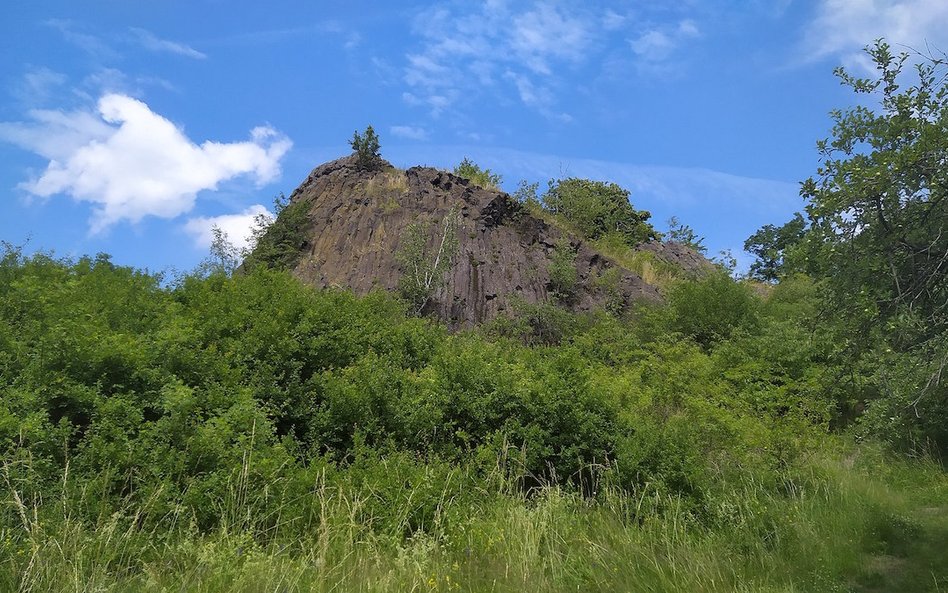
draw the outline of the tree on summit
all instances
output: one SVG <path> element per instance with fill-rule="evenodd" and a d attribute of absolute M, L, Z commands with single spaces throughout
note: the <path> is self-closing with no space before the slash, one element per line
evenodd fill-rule
<path fill-rule="evenodd" d="M 350 144 L 353 149 L 357 154 L 359 167 L 363 169 L 370 170 L 378 168 L 381 162 L 380 147 L 379 139 L 371 124 L 366 129 L 364 134 L 355 131 Z"/>

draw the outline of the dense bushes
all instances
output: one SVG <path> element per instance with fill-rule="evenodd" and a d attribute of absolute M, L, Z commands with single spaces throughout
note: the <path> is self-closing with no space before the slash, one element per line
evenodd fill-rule
<path fill-rule="evenodd" d="M 3 262 L 2 324 L 18 326 L 0 341 L 2 399 L 0 423 L 5 451 L 27 450 L 53 468 L 72 458 L 73 468 L 94 473 L 110 467 L 118 492 L 155 489 L 213 497 L 213 485 L 240 466 L 244 449 L 279 466 L 323 457 L 345 463 L 362 447 L 382 451 L 404 451 L 460 463 L 474 456 L 495 457 L 516 449 L 524 474 L 535 480 L 582 481 L 592 466 L 609 467 L 623 487 L 662 482 L 674 491 L 699 496 L 708 462 L 723 451 L 749 451 L 753 440 L 770 431 L 746 413 L 757 408 L 739 398 L 758 389 L 727 377 L 747 364 L 738 355 L 711 357 L 685 343 L 666 340 L 668 330 L 679 331 L 708 350 L 757 317 L 757 299 L 724 275 L 676 288 L 668 311 L 639 324 L 641 338 L 610 316 L 564 319 L 549 328 L 530 326 L 500 331 L 522 339 L 529 331 L 556 347 L 521 346 L 500 337 L 494 343 L 476 335 L 451 335 L 423 320 L 406 317 L 401 304 L 382 293 L 359 299 L 340 291 L 311 291 L 286 274 L 261 269 L 239 276 L 188 277 L 169 289 L 158 278 L 113 265 L 104 257 L 68 263 L 42 256 L 26 259 L 9 256 Z M 817 392 L 796 385 L 810 379 L 804 368 L 786 376 L 783 389 L 818 400 Z"/>
<path fill-rule="evenodd" d="M 146 534 L 176 543 L 228 533 L 219 561 L 239 565 L 239 549 L 327 550 L 341 537 L 339 562 L 351 556 L 355 540 L 378 542 L 380 558 L 430 537 L 450 556 L 475 564 L 499 550 L 492 517 L 517 515 L 560 495 L 556 521 L 574 521 L 589 509 L 611 509 L 603 517 L 624 530 L 666 519 L 700 529 L 720 529 L 742 513 L 735 488 L 752 480 L 753 496 L 772 522 L 779 519 L 786 491 L 803 487 L 805 460 L 845 409 L 831 363 L 833 342 L 811 326 L 814 287 L 804 279 L 782 284 L 764 301 L 724 276 L 678 286 L 669 306 L 643 310 L 626 322 L 604 313 L 573 316 L 554 306 L 524 307 L 519 316 L 472 333 L 453 335 L 405 312 L 405 305 L 382 293 L 360 298 L 338 291 L 313 291 L 283 272 L 259 268 L 242 275 L 189 276 L 167 287 L 161 278 L 114 265 L 104 256 L 71 262 L 7 252 L 0 268 L 0 377 L 0 473 L 6 493 L 0 508 L 0 534 L 21 534 L 0 537 L 0 564 L 20 567 L 39 583 L 62 579 L 21 564 L 18 551 L 28 549 L 54 568 L 53 548 L 80 558 L 99 530 L 119 530 L 144 564 L 171 553 L 141 546 Z M 99 541 L 101 557 L 88 566 L 111 566 L 128 558 Z"/>

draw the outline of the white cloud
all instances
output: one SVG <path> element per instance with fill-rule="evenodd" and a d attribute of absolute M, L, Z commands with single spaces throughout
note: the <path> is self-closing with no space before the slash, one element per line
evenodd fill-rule
<path fill-rule="evenodd" d="M 35 105 L 44 103 L 52 97 L 53 93 L 67 81 L 67 77 L 63 74 L 45 67 L 33 68 L 24 74 L 21 80 L 13 89 L 13 93 L 19 100 L 28 105 Z"/>
<path fill-rule="evenodd" d="M 118 53 L 99 37 L 82 31 L 73 21 L 62 19 L 49 19 L 43 24 L 59 31 L 65 40 L 95 58 L 111 60 L 119 57 Z"/>
<path fill-rule="evenodd" d="M 206 59 L 207 55 L 187 45 L 181 43 L 163 39 L 144 29 L 131 27 L 130 30 L 134 35 L 139 44 L 146 49 L 156 52 L 169 53 L 195 59 Z"/>
<path fill-rule="evenodd" d="M 412 140 L 427 140 L 427 132 L 424 128 L 404 125 L 390 126 L 390 131 L 393 135 Z"/>
<path fill-rule="evenodd" d="M 539 74 L 551 74 L 549 63 L 552 60 L 579 61 L 583 57 L 590 41 L 592 27 L 584 18 L 565 14 L 550 4 L 538 5 L 536 9 L 516 16 L 513 20 L 513 34 L 510 40 L 511 47 L 521 60 L 532 71 Z"/>
<path fill-rule="evenodd" d="M 700 32 L 694 21 L 685 19 L 679 22 L 673 27 L 652 28 L 641 33 L 637 38 L 630 40 L 630 45 L 633 51 L 645 65 L 656 66 L 667 61 L 683 42 L 700 36 Z"/>
<path fill-rule="evenodd" d="M 610 31 L 621 29 L 627 23 L 627 17 L 610 9 L 605 12 L 601 19 L 602 27 Z"/>
<path fill-rule="evenodd" d="M 486 95 L 503 104 L 517 102 L 551 119 L 569 119 L 556 108 L 561 93 L 567 88 L 566 77 L 581 71 L 584 82 L 595 78 L 615 62 L 617 46 L 626 47 L 627 39 L 636 52 L 625 61 L 635 60 L 637 66 L 667 66 L 667 61 L 685 41 L 701 36 L 695 21 L 672 16 L 693 10 L 693 2 L 672 9 L 660 2 L 635 3 L 634 9 L 626 3 L 616 1 L 589 3 L 553 1 L 510 2 L 503 0 L 482 2 L 445 2 L 426 7 L 416 18 L 413 29 L 420 43 L 405 55 L 403 81 L 409 86 L 404 96 L 407 103 L 429 108 L 435 116 Z M 653 15 L 662 26 L 649 26 Z"/>
<path fill-rule="evenodd" d="M 885 37 L 890 44 L 907 46 L 923 51 L 928 42 L 943 50 L 948 42 L 948 3 L 944 0 L 820 0 L 814 21 L 808 28 L 804 41 L 807 59 L 815 60 L 831 56 L 840 57 L 849 64 L 863 64 L 861 49 L 878 38 Z"/>
<path fill-rule="evenodd" d="M 403 95 L 407 103 L 428 107 L 435 117 L 461 99 L 473 96 L 486 89 L 514 94 L 528 107 L 548 111 L 548 101 L 538 101 L 536 93 L 525 92 L 526 87 L 549 88 L 557 79 L 556 71 L 561 65 L 574 66 L 587 61 L 597 38 L 594 33 L 602 19 L 567 4 L 537 2 L 531 7 L 515 9 L 502 0 L 493 0 L 475 6 L 469 4 L 428 8 L 416 18 L 413 30 L 422 40 L 421 47 L 406 54 L 403 80 L 412 90 Z M 604 17 L 615 27 L 619 15 L 612 13 Z"/>
<path fill-rule="evenodd" d="M 208 141 L 196 145 L 175 124 L 154 112 L 143 102 L 124 95 L 107 94 L 98 101 L 97 112 L 38 110 L 30 112 L 32 123 L 0 123 L 0 139 L 16 144 L 49 160 L 46 170 L 38 177 L 21 184 L 22 188 L 34 196 L 47 197 L 61 193 L 93 204 L 92 231 L 98 232 L 122 220 L 136 222 L 147 216 L 171 219 L 191 210 L 200 191 L 216 189 L 220 183 L 241 176 L 251 176 L 259 186 L 274 180 L 280 173 L 280 160 L 292 145 L 290 140 L 268 126 L 252 129 L 250 141 L 227 143 Z"/>
<path fill-rule="evenodd" d="M 221 230 L 232 245 L 242 251 L 252 249 L 252 231 L 257 225 L 259 220 L 272 222 L 274 215 L 266 207 L 256 204 L 249 207 L 240 213 L 210 217 L 197 217 L 191 218 L 184 224 L 184 230 L 191 235 L 197 247 L 206 249 L 211 246 L 213 239 L 213 229 L 216 227 Z"/>

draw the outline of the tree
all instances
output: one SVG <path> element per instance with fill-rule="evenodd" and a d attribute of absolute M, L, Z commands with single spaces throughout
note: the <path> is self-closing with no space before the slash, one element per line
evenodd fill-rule
<path fill-rule="evenodd" d="M 349 143 L 357 155 L 359 167 L 366 170 L 371 170 L 376 169 L 381 165 L 380 147 L 379 138 L 370 124 L 366 129 L 364 135 L 359 134 L 358 131 L 354 132 L 353 138 Z"/>
<path fill-rule="evenodd" d="M 569 178 L 555 182 L 551 181 L 549 190 L 543 197 L 543 204 L 546 210 L 561 218 L 587 239 L 597 239 L 607 234 L 618 234 L 630 247 L 659 237 L 654 228 L 647 221 L 651 215 L 648 211 L 636 211 L 629 202 L 629 192 L 616 184 L 575 178 Z"/>
<path fill-rule="evenodd" d="M 796 213 L 793 219 L 779 227 L 769 224 L 762 227 L 745 241 L 744 250 L 755 256 L 756 260 L 752 264 L 749 271 L 751 277 L 768 282 L 776 281 L 787 273 L 785 261 L 788 250 L 799 244 L 806 234 L 806 222 L 800 213 Z"/>
<path fill-rule="evenodd" d="M 244 254 L 244 269 L 252 269 L 259 266 L 278 269 L 289 269 L 295 266 L 302 255 L 302 250 L 306 242 L 306 232 L 309 222 L 309 213 L 310 203 L 302 200 L 290 201 L 281 193 L 274 200 L 275 219 L 267 214 L 255 215 L 251 241 L 253 248 L 250 252 Z"/>
<path fill-rule="evenodd" d="M 228 234 L 215 224 L 211 229 L 212 239 L 208 256 L 198 264 L 194 272 L 200 277 L 204 277 L 219 274 L 230 277 L 239 266 L 244 255 L 229 239 Z"/>
<path fill-rule="evenodd" d="M 493 173 L 490 169 L 484 169 L 466 157 L 455 167 L 453 171 L 455 175 L 471 181 L 476 184 L 487 189 L 499 189 L 502 181 L 502 175 Z"/>
<path fill-rule="evenodd" d="M 700 253 L 706 253 L 707 247 L 703 245 L 704 238 L 697 235 L 693 228 L 688 225 L 681 223 L 676 217 L 672 216 L 667 222 L 668 230 L 665 234 L 665 239 L 685 245 Z"/>
<path fill-rule="evenodd" d="M 913 76 L 902 74 L 910 55 L 894 55 L 888 44 L 881 40 L 866 49 L 878 72 L 877 78 L 858 78 L 839 67 L 835 74 L 858 95 L 864 95 L 863 105 L 833 112 L 832 138 L 817 142 L 822 159 L 816 174 L 801 185 L 810 227 L 793 257 L 815 270 L 827 288 L 825 308 L 847 324 L 847 352 L 854 362 L 866 361 L 875 374 L 870 386 L 862 392 L 881 423 L 898 429 L 900 439 L 932 439 L 943 448 L 948 445 L 948 384 L 944 372 L 948 366 L 948 128 L 948 88 L 945 57 L 921 59 Z M 867 99 L 878 101 L 875 109 L 866 106 Z"/>
<path fill-rule="evenodd" d="M 460 211 L 455 207 L 447 213 L 441 223 L 440 237 L 436 236 L 434 242 L 431 241 L 431 223 L 417 221 L 409 224 L 403 236 L 401 244 L 395 256 L 402 268 L 402 275 L 399 282 L 400 293 L 410 303 L 416 314 L 420 314 L 436 291 L 444 285 L 446 272 L 452 267 L 459 245 L 457 233 L 460 222 Z"/>

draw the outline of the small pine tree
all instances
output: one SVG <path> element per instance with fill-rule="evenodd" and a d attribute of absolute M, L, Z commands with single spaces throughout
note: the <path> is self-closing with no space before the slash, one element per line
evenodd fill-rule
<path fill-rule="evenodd" d="M 364 135 L 360 134 L 356 130 L 350 144 L 353 149 L 357 154 L 358 158 L 359 167 L 363 169 L 369 170 L 378 168 L 381 161 L 379 138 L 370 124 L 366 129 Z"/>

